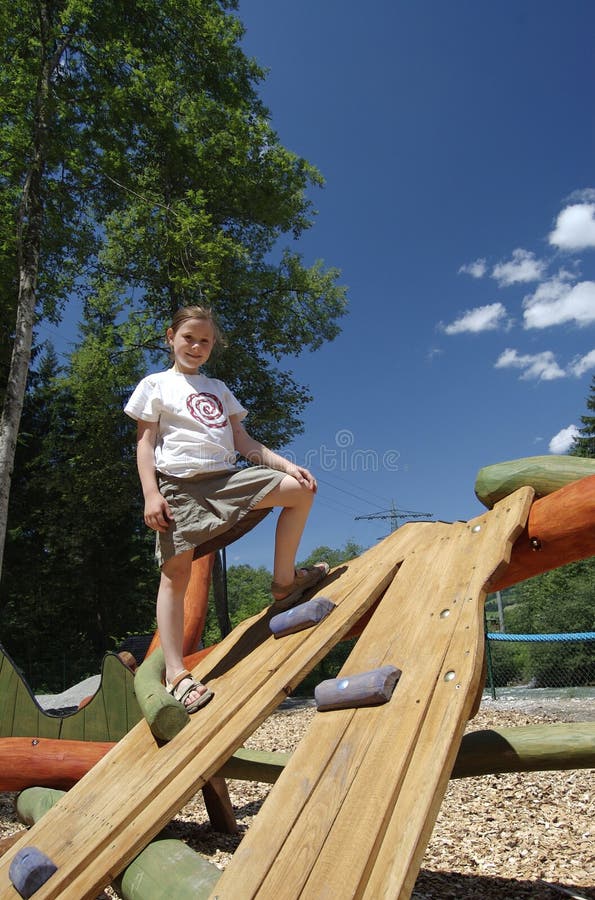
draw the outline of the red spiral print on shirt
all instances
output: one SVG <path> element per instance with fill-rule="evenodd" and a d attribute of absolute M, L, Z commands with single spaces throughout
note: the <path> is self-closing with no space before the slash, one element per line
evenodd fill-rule
<path fill-rule="evenodd" d="M 186 402 L 188 410 L 193 418 L 205 425 L 211 428 L 223 428 L 227 425 L 227 421 L 221 401 L 217 396 L 206 392 L 190 394 Z"/>

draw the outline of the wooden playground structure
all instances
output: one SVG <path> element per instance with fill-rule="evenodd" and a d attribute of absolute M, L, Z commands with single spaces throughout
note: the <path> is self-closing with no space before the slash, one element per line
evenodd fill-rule
<path fill-rule="evenodd" d="M 191 717 L 164 692 L 158 636 L 136 676 L 113 654 L 105 658 L 100 691 L 73 716 L 51 717 L 41 710 L 5 655 L 0 666 L 0 790 L 22 790 L 20 815 L 31 827 L 0 857 L 0 897 L 94 898 L 107 883 L 117 880 L 124 897 L 153 897 L 125 884 L 155 878 L 172 879 L 171 897 L 252 898 L 408 898 L 449 779 L 490 772 L 595 767 L 595 725 L 543 726 L 540 730 L 506 729 L 462 736 L 479 704 L 485 677 L 483 606 L 486 594 L 595 553 L 595 462 L 567 457 L 537 457 L 485 468 L 478 475 L 475 492 L 489 509 L 467 523 L 420 522 L 407 524 L 361 556 L 335 569 L 312 596 L 330 601 L 331 612 L 311 626 L 276 637 L 269 626 L 278 609 L 270 607 L 242 624 L 210 651 L 192 655 L 203 628 L 211 560 L 197 560 L 186 600 L 186 663 L 216 694 L 210 705 Z M 401 673 L 387 702 L 345 704 L 318 714 L 292 757 L 243 751 L 242 744 L 339 640 L 360 635 L 338 678 L 338 691 L 359 675 L 386 667 Z M 223 875 L 196 855 L 155 838 L 191 796 L 203 788 L 211 819 L 233 828 L 233 814 L 226 801 L 225 777 L 270 781 L 276 784 Z M 34 886 L 32 893 L 18 893 L 19 878 Z"/>

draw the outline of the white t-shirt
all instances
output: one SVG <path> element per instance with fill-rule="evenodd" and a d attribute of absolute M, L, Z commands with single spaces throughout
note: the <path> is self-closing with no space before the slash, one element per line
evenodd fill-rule
<path fill-rule="evenodd" d="M 125 413 L 135 420 L 158 422 L 158 435 L 155 448 L 155 464 L 158 471 L 177 477 L 190 477 L 197 474 L 233 469 L 237 458 L 229 415 L 239 415 L 242 420 L 248 413 L 223 382 L 200 374 L 190 375 L 171 370 L 146 376 L 138 385 L 124 408 Z"/>

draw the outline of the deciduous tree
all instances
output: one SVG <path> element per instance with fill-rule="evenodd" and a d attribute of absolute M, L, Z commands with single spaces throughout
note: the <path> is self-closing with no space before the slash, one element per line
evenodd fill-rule
<path fill-rule="evenodd" d="M 257 413 L 255 433 L 275 446 L 300 430 L 300 413 L 311 395 L 277 366 L 281 356 L 316 348 L 336 335 L 346 293 L 337 284 L 337 272 L 317 262 L 307 266 L 294 248 L 282 243 L 286 236 L 295 240 L 312 224 L 314 211 L 308 191 L 323 181 L 314 167 L 281 145 L 256 91 L 264 73 L 241 49 L 242 28 L 233 0 L 146 0 L 133 4 L 102 0 L 2 0 L 0 7 L 0 250 L 1 298 L 8 316 L 0 334 L 0 363 L 13 344 L 0 427 L 0 549 L 4 543 L 8 497 L 36 317 L 45 316 L 59 322 L 66 299 L 111 295 L 124 301 L 118 325 L 126 339 L 147 350 L 161 349 L 163 332 L 175 307 L 202 298 L 214 305 L 230 340 L 215 369 Z"/>

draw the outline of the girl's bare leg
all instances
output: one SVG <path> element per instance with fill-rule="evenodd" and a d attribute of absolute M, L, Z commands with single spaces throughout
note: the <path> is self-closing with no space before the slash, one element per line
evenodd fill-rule
<path fill-rule="evenodd" d="M 300 541 L 312 504 L 314 496 L 313 491 L 302 485 L 290 475 L 286 475 L 276 488 L 272 489 L 254 508 L 283 507 L 278 519 L 276 530 L 273 580 L 283 585 L 292 583 L 295 576 L 295 559 Z"/>
<path fill-rule="evenodd" d="M 190 575 L 194 550 L 190 549 L 166 561 L 163 565 L 157 599 L 157 624 L 166 667 L 165 678 L 170 683 L 185 668 L 182 655 L 184 626 L 184 598 Z M 192 691 L 185 700 L 186 703 L 191 703 L 204 693 L 205 687 L 203 691 Z"/>

